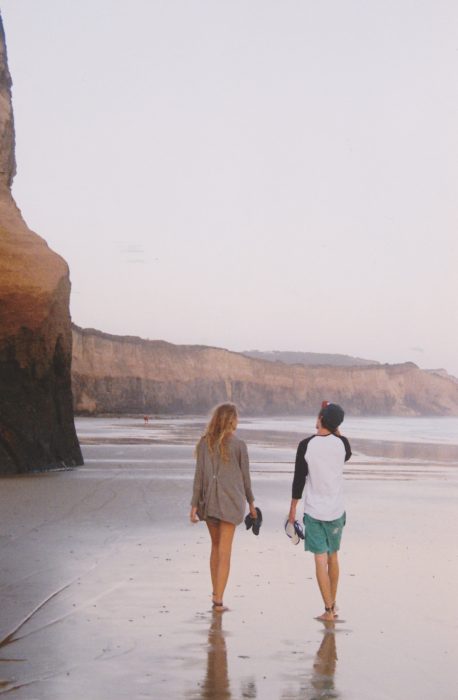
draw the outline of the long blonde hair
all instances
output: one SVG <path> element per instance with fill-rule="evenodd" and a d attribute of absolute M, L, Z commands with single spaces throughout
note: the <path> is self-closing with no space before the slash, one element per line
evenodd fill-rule
<path fill-rule="evenodd" d="M 218 452 L 224 462 L 228 461 L 229 457 L 227 449 L 227 439 L 235 430 L 237 426 L 238 417 L 236 405 L 228 402 L 217 406 L 214 410 L 205 432 L 202 436 L 198 444 L 205 441 L 211 454 Z"/>

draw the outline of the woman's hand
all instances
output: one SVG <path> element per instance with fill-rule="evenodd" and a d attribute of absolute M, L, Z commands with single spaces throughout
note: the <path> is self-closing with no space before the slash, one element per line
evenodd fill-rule
<path fill-rule="evenodd" d="M 249 504 L 249 506 L 250 514 L 253 519 L 257 519 L 258 515 L 255 507 L 254 502 L 253 502 Z"/>
<path fill-rule="evenodd" d="M 190 515 L 190 519 L 191 523 L 195 523 L 199 522 L 199 519 L 197 515 L 197 508 L 198 507 L 194 506 L 192 507 L 191 508 Z"/>

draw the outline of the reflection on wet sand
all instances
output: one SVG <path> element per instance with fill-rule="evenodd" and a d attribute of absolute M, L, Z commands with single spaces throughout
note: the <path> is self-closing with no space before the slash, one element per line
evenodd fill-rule
<path fill-rule="evenodd" d="M 197 694 L 192 697 L 204 700 L 216 699 L 221 700 L 228 700 L 232 697 L 228 673 L 227 653 L 225 637 L 222 627 L 222 622 L 223 614 L 214 612 L 212 616 L 208 636 L 207 664 L 205 677 Z"/>
<path fill-rule="evenodd" d="M 297 691 L 283 693 L 282 700 L 314 700 L 319 698 L 330 699 L 336 699 L 340 697 L 340 693 L 335 686 L 335 674 L 337 662 L 337 655 L 335 635 L 335 626 L 333 622 L 323 622 L 325 628 L 323 639 L 316 654 L 311 672 L 306 674 L 301 680 L 300 687 Z"/>
<path fill-rule="evenodd" d="M 324 636 L 315 658 L 311 680 L 311 684 L 314 690 L 318 692 L 321 698 L 326 697 L 339 698 L 339 693 L 335 688 L 334 677 L 336 668 L 337 656 L 334 624 L 332 623 L 325 623 L 325 628 Z"/>
<path fill-rule="evenodd" d="M 222 626 L 224 614 L 213 612 L 208 635 L 207 658 L 207 664 L 205 677 L 198 691 L 190 696 L 196 700 L 229 700 L 233 697 L 231 691 L 228 670 L 227 651 L 224 631 Z M 257 698 L 256 684 L 253 679 L 242 682 L 242 698 Z"/>

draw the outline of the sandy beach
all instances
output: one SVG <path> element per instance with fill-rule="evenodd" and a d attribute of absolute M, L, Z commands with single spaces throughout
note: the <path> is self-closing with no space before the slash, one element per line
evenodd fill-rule
<path fill-rule="evenodd" d="M 323 609 L 315 582 L 311 555 L 290 544 L 281 526 L 289 505 L 292 465 L 296 444 L 293 435 L 276 440 L 261 431 L 239 431 L 249 444 L 255 500 L 265 513 L 259 538 L 239 527 L 236 534 L 231 575 L 225 599 L 231 610 L 222 615 L 211 614 L 208 566 L 208 535 L 204 524 L 190 525 L 188 516 L 193 468 L 192 444 L 200 429 L 200 422 L 158 421 L 144 427 L 139 420 L 84 419 L 77 422 L 86 465 L 75 470 L 3 479 L 0 490 L 1 619 L 0 693 L 19 700 L 111 700 L 121 698 L 256 698 L 271 700 L 326 698 L 386 700 L 456 699 L 456 669 L 458 661 L 458 626 L 453 593 L 458 574 L 457 529 L 458 462 L 453 447 L 423 461 L 403 447 L 404 458 L 356 453 L 346 478 L 347 523 L 341 552 L 340 621 L 328 628 L 313 618 Z"/>

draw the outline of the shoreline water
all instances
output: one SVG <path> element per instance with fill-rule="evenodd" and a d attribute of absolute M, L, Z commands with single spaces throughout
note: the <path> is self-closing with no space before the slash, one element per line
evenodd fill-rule
<path fill-rule="evenodd" d="M 352 438 L 398 442 L 415 442 L 437 444 L 449 444 L 458 445 L 458 416 L 426 416 L 410 417 L 388 416 L 346 416 L 343 427 Z M 143 420 L 143 414 L 107 414 L 94 416 L 76 416 L 75 421 L 77 426 L 83 426 L 98 421 L 107 424 L 120 424 L 131 428 L 135 426 L 152 427 L 167 426 L 194 426 L 199 429 L 204 427 L 208 421 L 208 416 L 202 414 L 174 415 L 164 414 L 149 416 L 149 423 L 145 426 Z M 261 432 L 265 435 L 280 432 L 300 435 L 313 433 L 315 429 L 316 415 L 299 416 L 241 416 L 239 422 L 239 429 Z"/>
<path fill-rule="evenodd" d="M 364 465 L 399 462 L 416 466 L 435 464 L 439 466 L 458 466 L 458 418 L 434 419 L 433 425 L 424 418 L 412 419 L 365 419 L 364 424 L 357 426 L 350 419 L 345 420 L 343 433 L 350 438 L 353 450 L 352 464 Z M 162 416 L 152 420 L 145 425 L 142 417 L 111 416 L 103 418 L 79 418 L 76 423 L 81 445 L 100 444 L 131 445 L 135 444 L 194 445 L 206 424 L 206 416 L 189 416 L 177 418 Z M 314 416 L 299 418 L 241 418 L 237 434 L 258 452 L 264 450 L 264 462 L 294 465 L 295 450 L 298 443 L 303 437 L 314 432 Z M 100 431 L 105 433 L 101 438 Z"/>
<path fill-rule="evenodd" d="M 136 698 L 214 698 L 279 700 L 320 697 L 347 700 L 426 700 L 433 696 L 454 700 L 458 641 L 457 623 L 444 602 L 450 599 L 450 587 L 458 575 L 455 534 L 458 470 L 453 463 L 390 457 L 371 458 L 361 452 L 350 462 L 346 479 L 347 524 L 341 549 L 340 623 L 329 630 L 313 618 L 321 609 L 310 556 L 288 542 L 282 524 L 289 505 L 294 444 L 254 427 L 246 429 L 256 498 L 265 516 L 259 538 L 238 527 L 226 601 L 231 610 L 219 620 L 210 612 L 207 533 L 204 524 L 189 525 L 188 516 L 193 464 L 193 443 L 205 419 L 158 421 L 155 426 L 113 418 L 77 420 L 86 466 L 70 471 L 3 480 L 0 495 L 1 531 L 0 541 L 2 608 L 0 623 L 0 691 L 17 700 L 57 700 L 84 697 L 88 700 Z"/>

